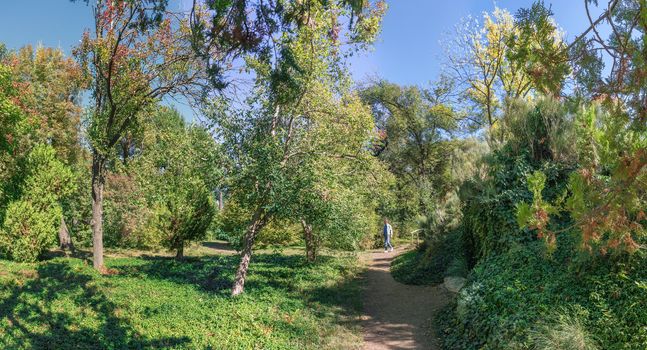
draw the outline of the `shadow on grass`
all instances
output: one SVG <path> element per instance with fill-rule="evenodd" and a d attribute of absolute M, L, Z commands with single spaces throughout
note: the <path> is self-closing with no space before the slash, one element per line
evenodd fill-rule
<path fill-rule="evenodd" d="M 165 280 L 180 284 L 188 284 L 208 292 L 223 292 L 232 286 L 234 273 L 238 265 L 240 259 L 239 255 L 188 257 L 180 261 L 169 257 L 142 255 L 139 259 L 143 260 L 143 264 L 122 264 L 111 265 L 119 270 L 119 276 Z M 325 264 L 331 261 L 332 257 L 322 256 L 318 262 L 312 265 L 308 264 L 304 257 L 292 255 L 270 254 L 256 254 L 252 259 L 245 287 L 246 293 L 255 293 L 269 289 L 280 289 L 288 291 L 295 288 L 295 273 L 300 275 L 307 274 L 308 269 L 316 268 L 318 264 Z"/>
<path fill-rule="evenodd" d="M 331 284 L 317 270 L 333 263 L 334 258 L 329 256 L 320 256 L 315 264 L 308 263 L 303 256 L 275 254 L 256 254 L 252 259 L 244 292 L 249 295 L 261 295 L 274 292 L 292 293 L 299 299 L 332 307 L 344 309 L 350 308 L 349 314 L 355 312 L 361 308 L 354 297 L 359 294 L 359 282 L 355 276 L 350 274 L 336 284 Z M 144 264 L 114 266 L 120 271 L 119 276 L 139 278 L 151 278 L 189 285 L 205 292 L 216 293 L 224 297 L 228 297 L 233 281 L 234 274 L 240 259 L 239 255 L 191 257 L 180 261 L 168 257 L 151 256 L 140 256 Z M 342 265 L 335 265 L 335 269 L 342 269 Z"/>
<path fill-rule="evenodd" d="M 233 253 L 237 253 L 238 251 L 232 247 L 229 243 L 225 242 L 215 241 L 206 241 L 201 243 L 202 247 L 210 248 L 219 251 L 225 251 Z"/>
<path fill-rule="evenodd" d="M 169 257 L 147 256 L 107 259 L 107 265 L 119 272 L 115 275 L 100 276 L 76 259 L 55 259 L 24 267 L 33 269 L 0 275 L 0 349 L 141 349 L 190 348 L 193 343 L 203 341 L 202 335 L 193 333 L 178 337 L 159 338 L 147 336 L 148 332 L 136 329 L 125 314 L 125 307 L 108 296 L 111 292 L 120 293 L 138 280 L 169 281 L 177 285 L 177 290 L 192 288 L 216 297 L 245 313 L 254 310 L 255 303 L 260 302 L 261 309 L 276 314 L 260 322 L 271 322 L 270 326 L 279 332 L 278 340 L 258 339 L 257 347 L 265 348 L 280 347 L 296 339 L 316 347 L 327 342 L 320 337 L 334 338 L 339 326 L 348 330 L 355 329 L 359 308 L 359 283 L 353 274 L 345 270 L 350 268 L 348 262 L 339 262 L 325 255 L 316 264 L 308 264 L 302 256 L 274 254 L 256 254 L 253 259 L 246 286 L 246 295 L 239 299 L 230 299 L 229 294 L 239 256 L 225 255 L 194 257 L 179 261 Z M 166 301 L 150 303 L 143 311 L 139 310 L 133 319 L 154 317 L 167 311 Z M 293 322 L 289 315 L 303 308 L 311 317 L 309 322 Z M 232 319 L 232 332 L 239 320 Z"/>
<path fill-rule="evenodd" d="M 145 340 L 133 329 L 125 319 L 118 317 L 119 310 L 93 283 L 93 276 L 74 270 L 68 263 L 52 261 L 38 266 L 35 272 L 31 272 L 28 281 L 16 280 L 0 286 L 0 325 L 9 325 L 0 330 L 0 348 L 9 349 L 161 349 L 184 344 L 190 341 L 187 337 Z M 91 322 L 81 322 L 77 317 L 93 315 Z"/>

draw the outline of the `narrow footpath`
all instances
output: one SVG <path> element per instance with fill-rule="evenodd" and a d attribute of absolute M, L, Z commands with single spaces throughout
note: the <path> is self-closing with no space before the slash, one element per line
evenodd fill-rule
<path fill-rule="evenodd" d="M 404 285 L 394 280 L 390 273 L 390 264 L 394 257 L 407 250 L 398 249 L 393 252 L 386 253 L 382 250 L 366 252 L 365 256 L 367 267 L 365 290 L 363 291 L 364 309 L 364 315 L 362 320 L 365 350 L 430 349 L 439 349 L 432 330 L 433 319 L 435 315 L 447 302 L 450 294 L 441 285 L 435 286 L 422 286 Z"/>

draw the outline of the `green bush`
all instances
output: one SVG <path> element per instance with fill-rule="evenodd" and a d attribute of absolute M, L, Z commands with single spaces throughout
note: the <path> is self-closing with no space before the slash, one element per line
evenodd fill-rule
<path fill-rule="evenodd" d="M 19 200 L 11 203 L 7 210 L 4 226 L 0 231 L 0 250 L 4 252 L 7 257 L 13 260 L 23 262 L 35 262 L 42 253 L 56 243 L 56 232 L 61 219 L 62 212 L 60 206 L 55 206 L 45 210 L 35 207 L 28 201 Z"/>
<path fill-rule="evenodd" d="M 539 170 L 545 183 L 539 195 L 549 204 L 574 192 L 567 179 L 582 164 L 577 164 L 579 145 L 589 142 L 586 135 L 575 135 L 573 121 L 563 106 L 555 106 L 553 101 L 545 99 L 533 104 L 525 105 L 511 104 L 509 113 L 502 121 L 507 141 L 487 158 L 487 176 L 466 181 L 461 187 L 464 240 L 470 267 L 474 267 L 468 276 L 468 282 L 456 299 L 438 319 L 444 345 L 448 349 L 625 349 L 646 349 L 647 342 L 647 300 L 645 296 L 647 289 L 647 256 L 643 249 L 633 254 L 624 253 L 595 255 L 581 250 L 581 233 L 568 212 L 551 210 L 548 229 L 556 233 L 557 244 L 549 246 L 538 240 L 538 232 L 532 228 L 519 229 L 516 217 L 518 203 L 533 201 L 528 186 L 528 176 Z M 622 215 L 636 216 L 626 209 L 636 206 L 632 203 L 622 203 Z M 618 138 L 626 137 L 622 128 L 608 132 Z M 594 173 L 591 181 L 605 183 L 604 177 Z M 646 243 L 644 236 L 637 235 L 641 247 Z M 612 154 L 624 162 L 619 151 Z M 603 174 L 613 169 L 603 168 L 599 171 Z"/>
<path fill-rule="evenodd" d="M 536 233 L 526 229 L 520 229 L 517 220 L 517 203 L 532 201 L 532 195 L 527 186 L 527 175 L 539 169 L 547 176 L 546 187 L 543 192 L 545 198 L 553 200 L 563 193 L 566 187 L 569 174 L 573 169 L 569 166 L 558 163 L 547 162 L 537 163 L 533 162 L 528 153 L 516 154 L 511 146 L 507 145 L 489 155 L 487 162 L 489 167 L 488 176 L 485 180 L 478 179 L 464 183 L 460 192 L 460 196 L 463 203 L 463 223 L 466 236 L 465 241 L 470 267 L 474 266 L 478 260 L 484 258 L 493 253 L 503 253 L 516 244 L 527 244 L 537 239 Z M 565 225 L 568 220 L 556 220 L 556 225 Z"/>
<path fill-rule="evenodd" d="M 155 220 L 156 226 L 161 233 L 163 246 L 170 249 L 177 251 L 179 257 L 183 257 L 183 248 L 188 241 L 204 239 L 208 229 L 215 214 L 215 203 L 204 183 L 198 180 L 187 180 L 179 186 L 175 187 L 175 191 L 167 194 L 165 200 L 157 207 Z"/>
<path fill-rule="evenodd" d="M 16 200 L 10 202 L 4 216 L 4 221 L 0 230 L 0 249 L 7 257 L 19 261 L 35 261 L 44 251 L 52 246 L 56 241 L 58 226 L 61 222 L 62 212 L 61 202 L 74 191 L 73 173 L 66 165 L 56 158 L 56 153 L 50 145 L 37 145 L 31 150 L 24 164 L 23 173 L 24 179 L 18 188 Z"/>
<path fill-rule="evenodd" d="M 221 223 L 220 234 L 218 238 L 226 240 L 230 243 L 237 249 L 241 246 L 243 235 L 249 223 L 251 215 L 247 209 L 241 207 L 235 200 L 230 200 L 218 216 Z M 286 220 L 277 220 L 273 220 L 261 230 L 256 240 L 256 244 L 260 247 L 264 247 L 278 245 L 287 246 L 296 244 L 302 239 L 303 231 L 300 224 L 293 223 Z"/>
<path fill-rule="evenodd" d="M 147 230 L 147 223 L 152 218 L 151 205 L 147 202 L 145 191 L 135 177 L 125 173 L 117 172 L 108 175 L 104 195 L 104 244 L 109 247 L 150 248 L 159 248 L 161 244 L 158 236 Z"/>

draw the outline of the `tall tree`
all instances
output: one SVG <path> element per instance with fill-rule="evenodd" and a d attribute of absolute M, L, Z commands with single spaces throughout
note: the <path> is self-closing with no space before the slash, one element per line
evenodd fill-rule
<path fill-rule="evenodd" d="M 93 33 L 86 32 L 75 53 L 79 61 L 91 78 L 93 108 L 89 122 L 88 134 L 92 153 L 92 204 L 93 264 L 96 269 L 103 270 L 103 193 L 108 162 L 114 155 L 115 147 L 127 132 L 138 125 L 158 102 L 166 96 L 191 92 L 205 71 L 201 68 L 201 60 L 194 54 L 187 25 L 181 16 L 167 12 L 165 0 L 130 1 L 126 0 L 99 0 L 94 8 L 95 26 Z"/>
<path fill-rule="evenodd" d="M 385 164 L 371 154 L 370 147 L 361 147 L 348 154 L 328 155 L 313 159 L 311 175 L 307 185 L 301 188 L 299 194 L 291 203 L 293 216 L 300 219 L 305 245 L 306 257 L 309 262 L 315 262 L 321 247 L 350 250 L 356 249 L 369 238 L 373 238 L 375 233 L 379 231 L 380 218 L 379 217 L 380 205 L 387 200 L 393 179 Z"/>
<path fill-rule="evenodd" d="M 41 142 L 48 142 L 53 146 L 59 156 L 68 163 L 74 163 L 82 150 L 79 140 L 80 121 L 82 112 L 81 99 L 81 93 L 87 86 L 79 66 L 72 58 L 66 57 L 61 50 L 39 46 L 35 49 L 30 46 L 25 46 L 19 50 L 8 54 L 5 60 L 12 70 L 12 74 L 18 79 L 21 86 L 21 104 L 34 124 L 38 125 L 32 138 Z"/>
<path fill-rule="evenodd" d="M 80 164 L 83 151 L 81 146 L 79 134 L 82 110 L 81 103 L 81 91 L 87 87 L 87 83 L 78 64 L 71 58 L 65 56 L 61 50 L 39 46 L 35 49 L 30 46 L 26 46 L 17 51 L 8 53 L 4 61 L 11 67 L 12 73 L 18 80 L 22 92 L 19 98 L 28 123 L 33 126 L 27 137 L 29 143 L 48 143 L 55 149 L 57 158 L 73 168 Z M 64 250 L 73 249 L 71 237 L 65 219 L 68 214 L 68 205 L 64 205 L 64 211 L 60 221 L 59 234 L 60 247 Z"/>
<path fill-rule="evenodd" d="M 222 172 L 217 170 L 222 167 L 221 151 L 213 138 L 204 128 L 194 125 L 186 125 L 180 114 L 173 110 L 161 108 L 146 126 L 143 139 L 134 159 L 128 165 L 129 170 L 145 194 L 146 200 L 152 212 L 148 221 L 154 223 L 152 229 L 159 237 L 159 242 L 151 242 L 175 250 L 178 259 L 183 258 L 185 245 L 188 241 L 203 239 L 212 220 L 215 209 L 214 199 L 215 193 L 222 183 Z"/>
<path fill-rule="evenodd" d="M 277 2 L 275 6 L 284 6 L 280 11 L 273 7 L 272 14 L 286 16 L 274 25 L 281 25 L 282 36 L 272 37 L 267 46 L 256 55 L 247 59 L 248 66 L 256 75 L 256 85 L 248 100 L 248 109 L 216 110 L 214 118 L 236 167 L 236 175 L 233 181 L 234 196 L 253 213 L 244 235 L 240 262 L 232 289 L 232 296 L 243 292 L 255 240 L 260 230 L 274 217 L 291 217 L 290 203 L 296 200 L 302 188 L 309 186 L 315 157 L 341 156 L 359 151 L 365 143 L 372 127 L 370 114 L 362 105 L 358 98 L 348 91 L 349 82 L 343 58 L 357 48 L 358 44 L 370 42 L 378 31 L 383 8 L 381 4 L 374 9 L 361 7 L 357 9 L 347 3 L 307 1 L 289 3 Z M 359 12 L 365 19 L 354 24 L 346 34 L 349 39 L 346 44 L 339 41 L 339 23 Z M 263 9 L 272 10 L 261 5 L 261 14 Z"/>
<path fill-rule="evenodd" d="M 561 32 L 552 19 L 552 13 L 541 1 L 537 1 L 528 9 L 522 9 L 514 16 L 505 9 L 495 8 L 492 13 L 484 13 L 482 22 L 469 18 L 464 19 L 458 26 L 455 34 L 446 44 L 446 74 L 456 82 L 456 88 L 468 103 L 464 105 L 475 126 L 493 128 L 499 119 L 503 110 L 509 101 L 526 96 L 534 91 L 559 95 L 565 78 L 569 71 L 565 45 Z"/>
<path fill-rule="evenodd" d="M 376 151 L 377 156 L 388 164 L 389 170 L 396 176 L 395 192 L 398 199 L 396 211 L 393 218 L 401 228 L 418 215 L 426 215 L 431 211 L 437 199 L 443 195 L 449 185 L 448 177 L 450 148 L 448 141 L 451 133 L 457 129 L 462 117 L 448 105 L 447 94 L 450 87 L 441 82 L 432 89 L 424 90 L 417 87 L 401 87 L 395 84 L 382 81 L 364 89 L 362 93 L 364 100 L 372 106 L 374 116 L 383 133 L 383 144 Z"/>

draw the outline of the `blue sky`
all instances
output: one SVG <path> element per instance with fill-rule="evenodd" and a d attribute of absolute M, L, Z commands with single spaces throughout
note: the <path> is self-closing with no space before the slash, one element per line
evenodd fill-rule
<path fill-rule="evenodd" d="M 488 0 L 387 0 L 390 8 L 384 20 L 382 34 L 374 49 L 370 52 L 362 54 L 352 59 L 352 71 L 356 80 L 362 80 L 368 77 L 381 77 L 400 84 L 415 84 L 424 85 L 436 78 L 440 72 L 442 59 L 442 48 L 439 42 L 462 18 L 469 15 L 480 16 L 483 11 L 490 11 L 496 6 L 509 9 L 513 14 L 518 8 L 531 6 L 533 0 L 501 0 L 496 2 Z M 4 0 L 0 6 L 0 41 L 10 48 L 15 49 L 27 44 L 59 47 L 69 54 L 73 46 L 77 44 L 84 29 L 92 26 L 92 9 L 81 1 L 73 3 L 68 0 Z M 588 23 L 584 10 L 584 0 L 545 0 L 546 4 L 551 4 L 557 23 L 567 32 L 567 38 L 571 39 L 586 29 Z M 179 7 L 182 0 L 171 0 L 171 6 Z M 179 108 L 185 115 L 189 109 Z"/>

